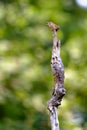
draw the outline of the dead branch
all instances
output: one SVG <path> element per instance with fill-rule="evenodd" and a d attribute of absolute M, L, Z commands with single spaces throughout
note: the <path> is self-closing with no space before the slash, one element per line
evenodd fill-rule
<path fill-rule="evenodd" d="M 60 27 L 56 25 L 52 22 L 48 22 L 48 26 L 49 26 L 53 33 L 52 38 L 53 36 L 53 45 L 52 54 L 51 63 L 51 67 L 54 78 L 54 88 L 53 90 L 51 99 L 48 102 L 48 103 L 47 107 L 50 112 L 50 117 L 52 130 L 59 130 L 59 123 L 58 119 L 57 110 L 58 106 L 62 104 L 61 103 L 62 99 L 66 92 L 66 90 L 64 88 L 64 66 L 61 59 L 60 54 L 60 40 L 57 39 L 57 34 L 56 34 Z"/>

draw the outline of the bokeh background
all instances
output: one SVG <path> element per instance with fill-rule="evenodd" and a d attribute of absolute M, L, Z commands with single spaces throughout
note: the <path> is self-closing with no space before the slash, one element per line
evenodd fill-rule
<path fill-rule="evenodd" d="M 61 55 L 65 68 L 65 87 L 67 91 L 66 95 L 63 99 L 62 104 L 59 108 L 58 113 L 59 111 L 60 130 L 87 130 L 87 4 L 85 0 L 32 0 L 0 0 L 0 130 L 51 130 L 49 113 L 46 107 L 47 103 L 51 96 L 51 94 L 54 83 L 52 74 L 50 64 L 52 45 L 52 38 L 50 29 L 46 26 L 48 21 L 52 21 L 60 26 L 60 31 L 58 32 L 58 36 L 61 41 Z"/>

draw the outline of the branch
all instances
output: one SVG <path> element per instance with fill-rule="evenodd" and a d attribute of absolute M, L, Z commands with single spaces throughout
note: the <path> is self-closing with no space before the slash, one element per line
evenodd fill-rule
<path fill-rule="evenodd" d="M 53 36 L 53 45 L 52 54 L 51 63 L 51 67 L 54 78 L 54 86 L 51 99 L 48 102 L 48 103 L 47 107 L 50 113 L 50 117 L 52 130 L 59 130 L 59 124 L 57 110 L 58 106 L 62 104 L 61 103 L 62 99 L 66 92 L 66 90 L 64 88 L 64 68 L 60 55 L 60 42 L 57 38 L 57 34 L 56 34 L 59 29 L 59 26 L 58 26 L 51 22 L 48 22 L 48 25 L 51 29 L 53 33 L 52 38 Z"/>

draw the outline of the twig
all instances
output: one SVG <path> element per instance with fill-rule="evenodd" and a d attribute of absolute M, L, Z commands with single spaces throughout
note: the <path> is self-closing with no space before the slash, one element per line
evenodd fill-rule
<path fill-rule="evenodd" d="M 62 104 L 61 103 L 62 99 L 66 92 L 66 90 L 64 88 L 64 68 L 60 55 L 60 42 L 57 38 L 57 34 L 56 34 L 59 29 L 59 26 L 58 26 L 51 22 L 48 22 L 48 25 L 51 29 L 53 33 L 53 47 L 52 52 L 51 67 L 54 78 L 54 86 L 51 99 L 48 102 L 48 103 L 47 107 L 50 112 L 50 117 L 52 130 L 59 130 L 59 124 L 57 110 L 58 106 Z"/>

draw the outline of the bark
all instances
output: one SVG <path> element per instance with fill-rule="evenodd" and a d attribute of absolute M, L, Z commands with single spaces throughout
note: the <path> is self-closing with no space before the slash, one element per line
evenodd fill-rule
<path fill-rule="evenodd" d="M 48 26 L 51 28 L 53 35 L 52 33 L 53 41 L 53 45 L 52 54 L 51 63 L 51 67 L 54 78 L 54 86 L 51 99 L 48 102 L 48 103 L 47 107 L 50 113 L 50 117 L 52 130 L 59 130 L 59 125 L 58 116 L 57 109 L 61 103 L 62 99 L 66 92 L 66 90 L 64 88 L 64 66 L 61 59 L 60 54 L 60 40 L 58 40 L 57 35 L 57 31 L 59 30 L 59 26 L 58 26 L 51 22 L 48 22 Z"/>

